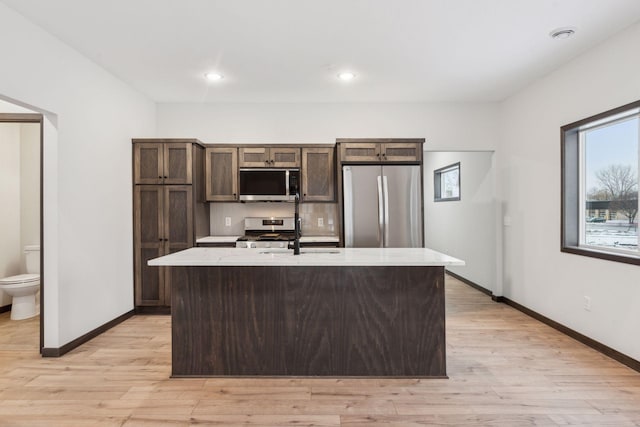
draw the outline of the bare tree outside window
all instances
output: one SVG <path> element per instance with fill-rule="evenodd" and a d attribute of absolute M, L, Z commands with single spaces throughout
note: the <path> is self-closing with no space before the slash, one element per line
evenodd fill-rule
<path fill-rule="evenodd" d="M 628 220 L 629 224 L 633 224 L 638 212 L 638 179 L 636 171 L 630 165 L 614 164 L 595 172 L 595 176 L 599 184 L 598 188 L 592 190 L 589 195 L 592 200 L 606 200 L 610 201 L 610 210 L 620 211 Z"/>

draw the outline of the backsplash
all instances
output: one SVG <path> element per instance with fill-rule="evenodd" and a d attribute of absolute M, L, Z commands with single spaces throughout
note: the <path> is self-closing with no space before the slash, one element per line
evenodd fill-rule
<path fill-rule="evenodd" d="M 244 217 L 294 217 L 294 204 L 283 202 L 252 202 L 250 203 L 210 203 L 210 235 L 244 235 Z M 315 236 L 338 235 L 338 207 L 337 203 L 300 203 L 300 213 L 302 228 L 302 234 L 308 236 Z M 231 221 L 231 226 L 225 226 L 225 220 L 228 216 Z M 318 218 L 322 218 L 323 226 L 318 226 Z"/>

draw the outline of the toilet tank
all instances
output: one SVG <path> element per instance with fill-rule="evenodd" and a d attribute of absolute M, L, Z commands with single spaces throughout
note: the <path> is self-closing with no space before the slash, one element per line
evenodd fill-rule
<path fill-rule="evenodd" d="M 25 258 L 26 270 L 27 273 L 38 274 L 40 273 L 40 245 L 31 245 L 29 246 L 25 246 L 24 250 L 25 254 Z"/>

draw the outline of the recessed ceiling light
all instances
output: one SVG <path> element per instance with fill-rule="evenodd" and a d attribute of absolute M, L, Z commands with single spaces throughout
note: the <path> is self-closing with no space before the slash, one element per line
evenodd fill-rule
<path fill-rule="evenodd" d="M 342 72 L 337 75 L 337 76 L 340 80 L 347 81 L 351 80 L 355 78 L 355 74 L 351 72 Z"/>
<path fill-rule="evenodd" d="M 218 81 L 223 79 L 224 77 L 224 76 L 218 73 L 212 72 L 208 72 L 210 73 L 206 73 L 205 76 L 209 81 Z"/>
<path fill-rule="evenodd" d="M 575 28 L 571 27 L 562 27 L 554 30 L 549 33 L 550 37 L 554 39 L 566 39 L 570 37 L 574 34 L 575 34 Z"/>

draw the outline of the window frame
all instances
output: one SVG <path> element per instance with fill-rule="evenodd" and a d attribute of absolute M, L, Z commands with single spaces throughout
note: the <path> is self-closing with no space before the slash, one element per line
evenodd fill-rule
<path fill-rule="evenodd" d="M 461 162 L 457 162 L 435 170 L 434 171 L 434 202 L 461 201 Z M 442 197 L 441 190 L 442 192 L 442 175 L 447 172 L 452 171 L 457 169 L 458 173 L 457 188 L 458 186 L 458 196 L 454 197 Z"/>
<path fill-rule="evenodd" d="M 585 209 L 583 196 L 584 188 L 584 177 L 581 171 L 584 167 L 584 154 L 581 132 L 585 130 L 616 123 L 628 112 L 630 116 L 634 114 L 640 114 L 640 111 L 631 112 L 640 109 L 640 100 L 633 102 L 560 127 L 561 139 L 561 252 L 569 253 L 629 264 L 640 265 L 640 251 L 635 253 L 614 248 L 607 248 L 599 246 L 592 246 L 580 243 L 584 229 Z M 640 148 L 638 158 L 638 178 L 640 182 Z"/>

